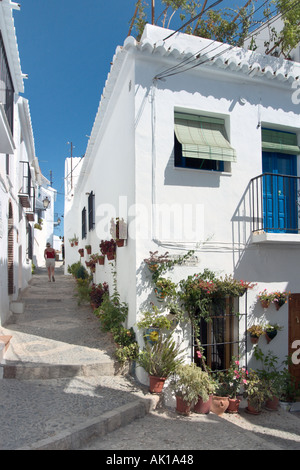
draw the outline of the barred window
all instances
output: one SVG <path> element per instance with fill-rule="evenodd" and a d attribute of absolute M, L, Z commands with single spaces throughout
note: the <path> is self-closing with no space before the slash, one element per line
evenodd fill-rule
<path fill-rule="evenodd" d="M 89 231 L 93 230 L 95 226 L 95 196 L 92 190 L 88 198 L 88 227 Z"/>
<path fill-rule="evenodd" d="M 82 211 L 82 239 L 86 238 L 87 233 L 86 214 L 86 208 L 84 207 Z"/>

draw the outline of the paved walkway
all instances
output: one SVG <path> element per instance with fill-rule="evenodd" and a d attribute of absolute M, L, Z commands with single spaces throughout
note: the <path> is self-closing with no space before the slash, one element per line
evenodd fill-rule
<path fill-rule="evenodd" d="M 99 328 L 99 322 L 88 306 L 78 306 L 74 293 L 74 280 L 59 268 L 56 272 L 56 283 L 48 283 L 46 270 L 39 269 L 21 298 L 25 303 L 25 312 L 14 316 L 14 323 L 0 329 L 0 333 L 13 336 L 1 368 L 3 378 L 0 382 L 0 449 L 43 449 L 112 450 L 116 451 L 131 450 L 245 450 L 273 449 L 300 450 L 300 411 L 292 413 L 281 410 L 274 412 L 264 411 L 258 416 L 246 415 L 244 403 L 239 414 L 219 417 L 211 413 L 204 416 L 193 414 L 186 418 L 158 404 L 158 397 L 148 394 L 147 388 L 139 386 L 131 377 L 120 374 L 113 357 L 113 346 L 108 335 L 102 333 Z"/>

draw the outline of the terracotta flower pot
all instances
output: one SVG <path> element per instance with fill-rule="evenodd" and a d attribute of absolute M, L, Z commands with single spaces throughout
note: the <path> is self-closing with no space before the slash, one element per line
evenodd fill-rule
<path fill-rule="evenodd" d="M 116 241 L 116 245 L 119 247 L 123 247 L 124 245 L 124 239 L 117 239 Z"/>
<path fill-rule="evenodd" d="M 105 260 L 104 256 L 100 256 L 102 257 L 99 257 L 98 261 L 100 265 L 104 265 L 104 260 Z"/>
<path fill-rule="evenodd" d="M 275 396 L 271 397 L 273 398 L 267 400 L 265 406 L 267 410 L 272 411 L 277 411 L 279 406 L 279 399 Z"/>
<path fill-rule="evenodd" d="M 150 382 L 149 389 L 150 393 L 161 393 L 163 389 L 166 378 L 154 376 L 149 375 Z"/>
<path fill-rule="evenodd" d="M 176 410 L 179 414 L 188 415 L 190 414 L 191 408 L 191 404 L 184 401 L 182 397 L 176 396 Z"/>
<path fill-rule="evenodd" d="M 219 416 L 223 414 L 227 409 L 229 405 L 229 399 L 230 398 L 226 397 L 213 396 L 212 398 L 211 411 L 215 414 Z"/>
<path fill-rule="evenodd" d="M 261 300 L 261 304 L 263 308 L 268 308 L 270 304 L 270 301 L 266 300 Z"/>
<path fill-rule="evenodd" d="M 254 406 L 250 404 L 249 399 L 248 401 L 248 405 L 245 409 L 246 412 L 250 414 L 257 415 L 259 415 L 261 413 L 261 409 Z"/>
<path fill-rule="evenodd" d="M 107 255 L 106 253 L 108 260 L 114 260 L 115 258 L 115 253 L 113 252 L 107 252 Z"/>
<path fill-rule="evenodd" d="M 229 405 L 226 411 L 228 413 L 238 413 L 239 409 L 240 402 L 241 400 L 237 398 L 229 398 Z"/>
<path fill-rule="evenodd" d="M 202 398 L 203 397 L 199 397 L 197 403 L 195 403 L 193 412 L 200 414 L 208 414 L 210 411 L 211 409 L 212 397 L 211 395 L 208 400 L 205 403 Z"/>

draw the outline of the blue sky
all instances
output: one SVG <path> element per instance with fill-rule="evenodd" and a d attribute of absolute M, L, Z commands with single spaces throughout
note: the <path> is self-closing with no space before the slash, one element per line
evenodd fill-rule
<path fill-rule="evenodd" d="M 25 83 L 24 97 L 29 100 L 36 152 L 43 175 L 49 179 L 52 170 L 53 187 L 59 192 L 54 211 L 61 217 L 64 209 L 64 159 L 70 155 L 70 146 L 66 142 L 73 142 L 73 157 L 80 157 L 84 155 L 97 110 L 102 91 L 110 68 L 110 63 L 118 45 L 122 45 L 127 36 L 131 19 L 134 13 L 136 0 L 22 0 L 20 11 L 13 11 L 21 63 L 22 72 L 29 75 Z M 218 7 L 232 5 L 243 5 L 245 1 L 232 2 L 225 0 Z M 63 235 L 63 224 L 54 230 L 57 235 Z M 159 1 L 156 2 L 157 15 Z M 170 26 L 177 27 L 174 23 Z M 214 0 L 207 3 L 212 4 Z"/>

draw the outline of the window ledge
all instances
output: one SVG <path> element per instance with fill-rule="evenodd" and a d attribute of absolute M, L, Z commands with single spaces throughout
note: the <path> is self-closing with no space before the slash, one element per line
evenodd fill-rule
<path fill-rule="evenodd" d="M 300 244 L 300 234 L 277 233 L 269 233 L 261 231 L 262 232 L 252 233 L 252 237 L 251 241 L 253 244 L 264 243 L 274 244 L 275 243 L 296 244 Z"/>

